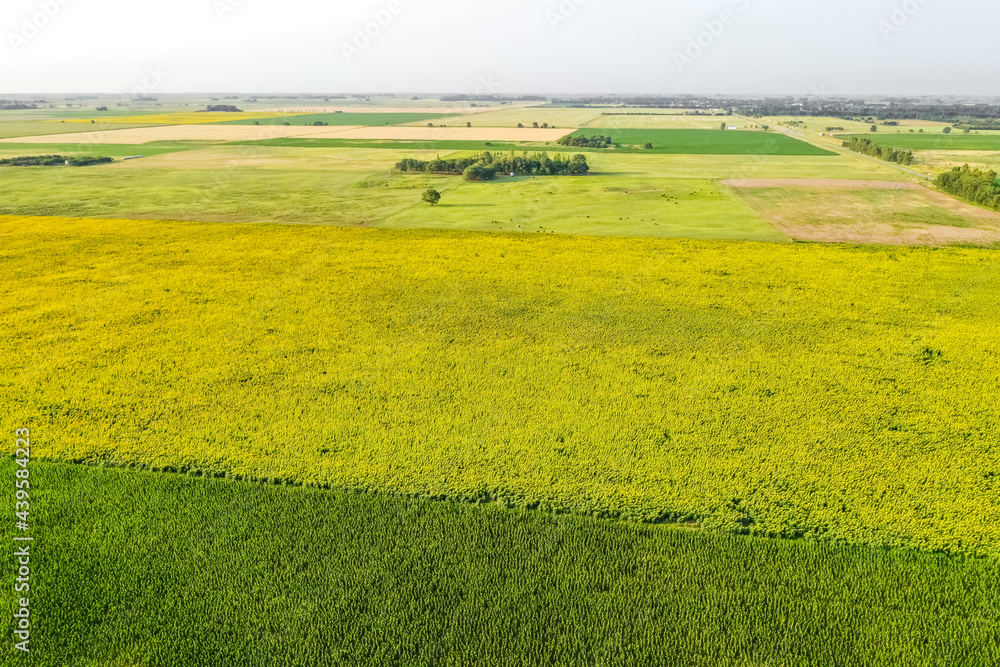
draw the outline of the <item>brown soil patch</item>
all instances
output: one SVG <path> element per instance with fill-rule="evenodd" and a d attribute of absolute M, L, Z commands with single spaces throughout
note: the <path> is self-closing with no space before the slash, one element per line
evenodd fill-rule
<path fill-rule="evenodd" d="M 729 179 L 721 182 L 726 186 L 738 188 L 780 188 L 789 187 L 812 188 L 861 189 L 922 189 L 922 186 L 915 183 L 902 181 L 875 181 L 840 179 Z"/>
<path fill-rule="evenodd" d="M 318 131 L 314 127 L 311 133 L 299 135 L 306 138 L 360 139 L 414 141 L 434 141 L 455 140 L 478 141 L 547 142 L 553 142 L 575 131 L 574 129 L 494 128 L 440 127 L 378 126 L 374 127 L 340 128 L 327 128 Z"/>
<path fill-rule="evenodd" d="M 897 245 L 931 245 L 940 246 L 959 243 L 981 245 L 1000 244 L 1000 214 L 979 208 L 915 183 L 810 179 L 761 179 L 749 181 L 724 181 L 736 195 L 788 237 L 803 241 L 859 243 Z"/>

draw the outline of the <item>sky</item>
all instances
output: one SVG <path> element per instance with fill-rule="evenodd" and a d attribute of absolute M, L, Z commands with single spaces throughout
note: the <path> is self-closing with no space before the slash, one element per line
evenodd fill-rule
<path fill-rule="evenodd" d="M 943 95 L 1000 96 L 1000 49 L 996 48 L 1000 3 L 990 0 L 492 0 L 3 0 L 0 10 L 0 93 L 127 93 L 139 87 L 154 92 L 362 93 L 395 92 L 510 94 L 583 94 L 875 95 L 890 96 Z"/>

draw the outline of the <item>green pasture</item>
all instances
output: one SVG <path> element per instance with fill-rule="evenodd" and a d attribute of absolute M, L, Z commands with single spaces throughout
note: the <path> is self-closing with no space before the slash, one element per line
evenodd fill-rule
<path fill-rule="evenodd" d="M 911 134 L 907 133 L 903 134 L 878 133 L 857 135 L 845 135 L 837 138 L 847 141 L 854 136 L 867 138 L 878 144 L 901 150 L 926 151 L 1000 151 L 1000 133 L 994 134 L 972 134 L 966 135 L 959 131 L 954 131 L 950 134 L 938 133 Z"/>
<path fill-rule="evenodd" d="M 573 136 L 611 136 L 615 144 L 641 150 L 648 142 L 654 146 L 648 153 L 673 154 L 759 155 L 781 155 L 830 156 L 831 152 L 782 134 L 765 132 L 709 130 L 632 129 L 612 128 L 588 128 L 576 131 Z"/>

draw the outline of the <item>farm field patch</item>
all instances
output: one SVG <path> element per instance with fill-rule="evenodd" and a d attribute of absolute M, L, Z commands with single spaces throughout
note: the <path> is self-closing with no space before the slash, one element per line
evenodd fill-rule
<path fill-rule="evenodd" d="M 571 129 L 498 128 L 488 127 L 453 127 L 450 123 L 448 127 L 412 127 L 404 126 L 382 127 L 365 127 L 346 129 L 333 135 L 328 132 L 300 135 L 306 138 L 313 137 L 320 138 L 328 136 L 335 139 L 395 140 L 404 141 L 486 141 L 509 142 L 553 142 L 570 133 Z"/>
<path fill-rule="evenodd" d="M 925 151 L 1000 151 L 1000 133 L 995 134 L 965 135 L 957 131 L 950 134 L 896 134 L 880 133 L 872 134 L 837 136 L 837 138 L 846 141 L 855 136 L 867 138 L 880 145 L 902 150 Z"/>
<path fill-rule="evenodd" d="M 173 112 L 141 113 L 134 113 L 126 115 L 117 115 L 105 113 L 96 113 L 96 115 L 66 119 L 65 123 L 89 124 L 91 120 L 96 120 L 98 124 L 108 123 L 128 126 L 136 124 L 177 125 L 191 125 L 210 124 L 234 121 L 249 121 L 250 125 L 256 120 L 262 122 L 267 119 L 280 118 L 282 114 L 246 111 L 242 112 L 203 112 L 175 111 Z M 62 122 L 49 120 L 49 123 Z"/>
<path fill-rule="evenodd" d="M 34 667 L 65 667 L 85 657 L 94 664 L 113 664 L 126 654 L 133 665 L 169 660 L 190 667 L 248 664 L 423 665 L 431 654 L 438 664 L 479 664 L 486 655 L 491 664 L 537 667 L 585 662 L 609 666 L 666 665 L 737 667 L 767 661 L 779 664 L 793 651 L 798 664 L 831 666 L 944 664 L 989 667 L 1000 659 L 995 639 L 1000 617 L 996 561 L 812 542 L 771 540 L 536 512 L 113 469 L 38 463 L 31 472 L 38 489 L 32 501 L 45 542 L 32 561 L 32 622 L 42 636 L 58 637 L 32 656 Z M 0 663 L 14 663 L 12 641 L 0 644 Z M 0 581 L 10 591 L 15 575 L 5 570 Z M 0 472 L 11 477 L 14 464 L 5 458 Z"/>
<path fill-rule="evenodd" d="M 448 122 L 452 119 L 447 115 L 428 113 L 335 113 L 280 115 L 261 119 L 252 117 L 227 119 L 222 123 L 234 125 L 253 125 L 257 123 L 264 125 L 281 125 L 286 122 L 294 126 L 307 125 L 312 125 L 316 122 L 324 122 L 331 126 L 373 126 L 396 125 L 421 122 L 425 124 L 429 121 L 442 122 Z M 242 114 L 232 114 L 238 116 Z"/>
<path fill-rule="evenodd" d="M 741 155 L 782 155 L 829 156 L 833 153 L 782 134 L 750 131 L 693 130 L 586 128 L 575 132 L 573 136 L 611 136 L 615 143 L 632 148 L 642 149 L 645 144 L 652 143 L 653 149 L 642 151 L 647 153 Z"/>
<path fill-rule="evenodd" d="M 451 126 L 463 126 L 470 121 L 474 127 L 484 126 L 516 128 L 519 123 L 530 129 L 536 121 L 540 125 L 547 122 L 551 127 L 564 128 L 577 128 L 600 116 L 600 110 L 584 108 L 566 108 L 543 106 L 529 106 L 527 107 L 503 107 L 484 110 L 469 109 L 476 113 L 468 113 L 451 118 L 446 122 Z"/>
<path fill-rule="evenodd" d="M 807 180 L 803 182 L 762 180 L 757 182 L 725 181 L 748 205 L 788 236 L 797 240 L 904 245 L 945 245 L 952 243 L 991 245 L 1000 242 L 1000 215 L 965 203 L 944 194 L 913 183 L 852 182 L 844 181 L 819 182 Z"/>
<path fill-rule="evenodd" d="M 62 135 L 94 132 L 95 126 L 88 122 L 84 124 L 51 122 L 47 121 L 34 121 L 32 122 L 0 122 L 0 139 L 23 137 L 32 137 L 57 134 Z M 133 124 L 101 123 L 100 129 L 120 129 L 135 128 Z"/>
<path fill-rule="evenodd" d="M 340 149 L 334 152 L 309 149 L 258 148 L 253 146 L 215 146 L 200 150 L 191 150 L 102 166 L 97 169 L 48 169 L 13 168 L 3 171 L 5 193 L 0 203 L 0 213 L 25 214 L 191 219 L 225 222 L 283 222 L 301 224 L 367 225 L 419 203 L 421 189 L 439 183 L 440 179 L 432 176 L 388 180 L 388 169 L 400 157 L 425 157 L 425 152 L 400 150 L 389 159 L 384 150 Z"/>
<path fill-rule="evenodd" d="M 301 136 L 319 136 L 321 128 L 314 127 L 233 125 L 215 124 L 202 124 L 200 125 L 175 125 L 122 129 L 112 129 L 74 134 L 58 134 L 41 136 L 0 139 L 0 147 L 4 143 L 64 144 L 74 142 L 82 142 L 98 144 L 139 144 L 168 141 L 239 141 Z M 338 132 L 349 128 L 329 128 L 327 132 Z"/>
<path fill-rule="evenodd" d="M 595 235 L 740 239 L 783 242 L 786 238 L 714 181 L 637 177 L 624 180 L 615 176 L 590 175 L 585 177 L 501 177 L 486 183 L 455 183 L 448 188 L 442 204 L 434 207 L 415 207 L 392 216 L 376 225 L 382 227 L 420 228 L 425 227 L 466 230 Z"/>
<path fill-rule="evenodd" d="M 277 226 L 10 217 L 0 219 L 0 307 L 10 334 L 0 339 L 0 374 L 32 429 L 47 435 L 32 448 L 39 459 L 183 470 L 363 490 L 660 522 L 697 522 L 706 529 L 988 555 L 1000 555 L 1000 513 L 993 487 L 999 419 L 1000 360 L 994 352 L 1000 262 L 988 250 L 860 247 Z M 0 429 L 15 429 L 13 411 L 0 415 Z"/>
<path fill-rule="evenodd" d="M 674 115 L 659 113 L 648 113 L 638 114 L 634 111 L 618 112 L 606 112 L 591 120 L 581 127 L 593 126 L 606 129 L 681 129 L 718 130 L 722 122 L 744 129 L 760 121 L 731 116 L 689 115 Z"/>

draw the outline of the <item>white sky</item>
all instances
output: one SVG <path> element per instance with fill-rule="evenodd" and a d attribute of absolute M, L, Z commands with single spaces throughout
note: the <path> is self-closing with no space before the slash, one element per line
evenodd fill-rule
<path fill-rule="evenodd" d="M 999 1 L 987 0 L 447 0 L 3 0 L 0 9 L 0 93 L 128 92 L 147 78 L 148 67 L 163 74 L 151 92 L 361 92 L 763 94 L 1000 95 Z M 377 10 L 399 9 L 367 46 L 347 58 L 344 51 Z M 689 61 L 677 59 L 700 33 L 706 48 Z M 705 22 L 718 21 L 727 10 L 728 25 L 715 23 L 717 37 L 706 31 Z"/>

